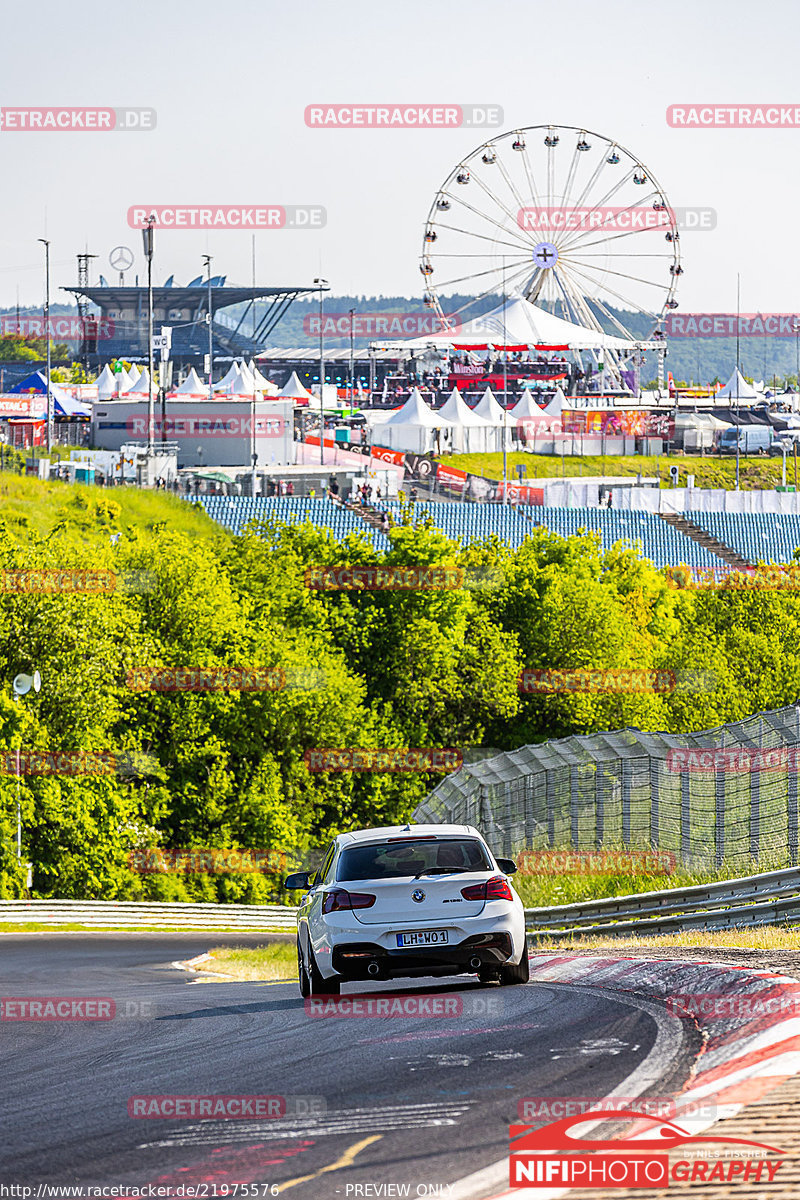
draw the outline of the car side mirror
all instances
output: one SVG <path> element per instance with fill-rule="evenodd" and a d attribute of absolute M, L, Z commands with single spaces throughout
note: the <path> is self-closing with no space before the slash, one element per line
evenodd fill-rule
<path fill-rule="evenodd" d="M 283 882 L 283 888 L 287 890 L 306 890 L 310 889 L 312 876 L 309 872 L 299 872 L 288 875 Z"/>
<path fill-rule="evenodd" d="M 497 858 L 496 861 L 500 870 L 507 875 L 511 875 L 517 872 L 518 868 L 516 863 L 511 859 L 501 858 Z"/>

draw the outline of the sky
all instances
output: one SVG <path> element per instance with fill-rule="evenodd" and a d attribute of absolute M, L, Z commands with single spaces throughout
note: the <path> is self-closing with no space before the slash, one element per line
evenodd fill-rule
<path fill-rule="evenodd" d="M 796 69 L 800 8 L 793 0 L 691 0 L 656 6 L 636 0 L 561 0 L 557 5 L 533 0 L 405 0 L 398 5 L 352 0 L 279 4 L 271 0 L 167 0 L 163 6 L 134 8 L 86 0 L 78 6 L 43 0 L 21 7 L 4 24 L 1 106 L 128 106 L 155 108 L 158 126 L 149 132 L 0 131 L 0 306 L 41 304 L 44 292 L 42 236 L 51 239 L 52 300 L 69 299 L 59 287 L 76 282 L 76 254 L 94 252 L 91 280 L 117 278 L 107 262 L 111 248 L 125 244 L 136 254 L 127 282 L 145 272 L 140 233 L 126 223 L 131 205 L 314 205 L 326 209 L 323 229 L 268 229 L 256 234 L 256 277 L 264 285 L 306 285 L 322 274 L 335 294 L 422 295 L 419 259 L 426 214 L 441 182 L 486 136 L 473 128 L 356 130 L 308 128 L 303 117 L 307 105 L 386 103 L 489 104 L 503 108 L 502 130 L 551 124 L 582 127 L 621 143 L 657 176 L 672 206 L 711 207 L 717 213 L 716 228 L 682 235 L 683 273 L 677 295 L 682 312 L 735 312 L 737 273 L 741 274 L 742 312 L 800 310 L 796 265 L 800 248 L 800 130 L 670 129 L 665 110 L 681 103 L 800 103 Z M 202 254 L 214 255 L 214 272 L 245 285 L 252 279 L 252 234 L 238 230 L 161 230 L 157 231 L 153 279 L 186 282 L 202 273 Z"/>

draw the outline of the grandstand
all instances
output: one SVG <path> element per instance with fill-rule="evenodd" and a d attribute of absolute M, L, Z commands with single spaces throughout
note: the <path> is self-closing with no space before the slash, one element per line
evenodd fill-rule
<path fill-rule="evenodd" d="M 697 571 L 712 571 L 719 577 L 732 569 L 721 557 L 653 512 L 594 508 L 565 508 L 417 501 L 412 508 L 417 521 L 430 517 L 435 527 L 465 547 L 495 535 L 516 550 L 537 526 L 567 538 L 585 530 L 599 532 L 604 552 L 620 541 L 641 548 L 642 554 L 658 568 L 685 565 Z M 250 519 L 271 517 L 288 522 L 310 521 L 341 538 L 352 532 L 364 533 L 378 552 L 389 550 L 389 539 L 354 510 L 322 498 L 203 496 L 196 498 L 213 520 L 239 534 Z M 791 563 L 795 548 L 800 546 L 800 514 L 739 514 L 694 512 L 683 514 L 687 522 L 707 533 L 749 562 Z M 397 519 L 401 508 L 399 501 L 386 501 L 380 506 Z"/>
<path fill-rule="evenodd" d="M 795 549 L 800 547 L 800 514 L 758 513 L 726 513 L 693 511 L 683 515 L 686 519 L 724 543 L 750 562 L 787 563 L 792 561 Z"/>
<path fill-rule="evenodd" d="M 353 511 L 325 498 L 289 497 L 242 497 L 208 495 L 197 497 L 195 502 L 204 508 L 209 517 L 235 534 L 240 534 L 250 520 L 273 518 L 288 524 L 308 521 L 319 527 L 329 529 L 336 539 L 341 539 L 353 532 L 365 534 L 377 552 L 389 550 L 389 541 L 383 533 L 370 527 Z"/>

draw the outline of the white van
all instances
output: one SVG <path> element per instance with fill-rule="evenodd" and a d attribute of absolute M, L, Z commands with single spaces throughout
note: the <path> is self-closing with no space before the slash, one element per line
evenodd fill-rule
<path fill-rule="evenodd" d="M 742 426 L 732 426 L 726 429 L 721 433 L 717 446 L 718 452 L 735 454 L 737 449 L 737 440 L 740 454 L 768 453 L 774 438 L 774 432 L 770 425 L 744 425 Z"/>

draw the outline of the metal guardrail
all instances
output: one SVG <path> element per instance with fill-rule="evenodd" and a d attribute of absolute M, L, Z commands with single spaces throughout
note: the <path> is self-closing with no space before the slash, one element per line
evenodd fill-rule
<path fill-rule="evenodd" d="M 619 936 L 634 934 L 646 936 L 678 932 L 688 929 L 712 930 L 800 923 L 800 869 L 793 868 L 699 886 L 656 891 L 560 906 L 526 909 L 526 928 L 530 938 L 563 938 L 594 935 Z"/>
<path fill-rule="evenodd" d="M 714 930 L 782 924 L 800 924 L 800 869 L 793 868 L 693 887 L 663 890 L 559 906 L 525 909 L 528 937 L 559 939 L 593 935 L 612 936 L 666 934 L 689 929 Z M 58 900 L 0 900 L 0 923 L 59 925 L 76 924 L 93 928 L 147 927 L 157 929 L 295 931 L 296 908 L 276 905 Z"/>
<path fill-rule="evenodd" d="M 61 925 L 72 924 L 98 928 L 151 927 L 155 929 L 226 929 L 262 931 L 271 930 L 294 931 L 296 908 L 273 905 L 216 904 L 212 903 L 95 901 L 38 899 L 27 900 L 0 901 L 0 923 Z"/>

